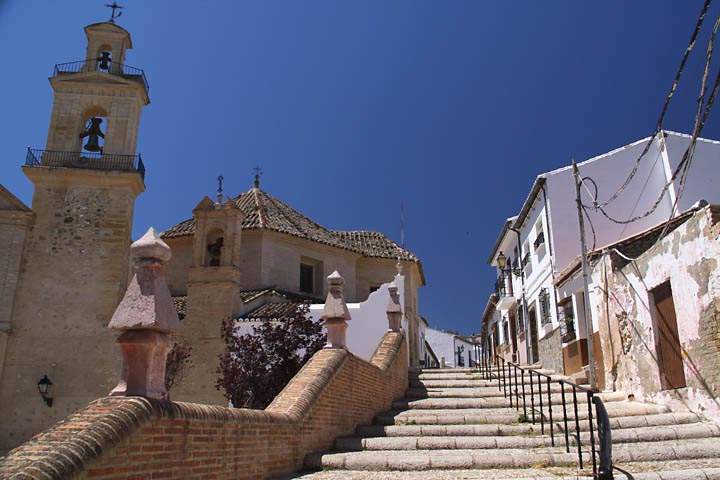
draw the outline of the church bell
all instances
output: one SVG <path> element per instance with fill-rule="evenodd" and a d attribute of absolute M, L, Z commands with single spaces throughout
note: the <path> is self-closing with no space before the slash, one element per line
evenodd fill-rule
<path fill-rule="evenodd" d="M 102 53 L 101 51 L 101 56 L 97 58 L 98 64 L 98 69 L 104 71 L 109 71 L 110 69 L 110 62 L 111 64 L 110 56 L 110 52 L 104 51 Z"/>
<path fill-rule="evenodd" d="M 87 143 L 84 145 L 84 149 L 87 151 L 93 152 L 97 152 L 101 151 L 101 146 L 100 148 L 98 137 L 96 136 L 89 136 Z"/>
<path fill-rule="evenodd" d="M 83 146 L 84 150 L 91 152 L 102 152 L 103 148 L 99 145 L 99 138 L 105 138 L 100 128 L 100 125 L 103 119 L 94 117 L 89 119 L 88 123 L 84 132 L 80 134 L 80 138 L 88 137 L 87 143 Z"/>

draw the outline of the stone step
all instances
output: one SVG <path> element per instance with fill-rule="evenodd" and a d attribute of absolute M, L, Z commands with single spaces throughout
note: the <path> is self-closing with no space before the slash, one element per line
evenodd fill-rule
<path fill-rule="evenodd" d="M 489 379 L 486 372 L 473 371 L 471 372 L 457 372 L 435 373 L 421 373 L 417 375 L 410 375 L 409 378 L 414 380 L 417 379 L 423 380 L 452 379 Z M 557 374 L 554 370 L 541 369 L 533 372 L 533 377 L 537 380 L 537 373 L 549 375 L 556 377 L 568 378 Z M 497 377 L 503 378 L 503 371 L 493 371 L 491 374 L 493 379 L 497 384 Z M 510 371 L 505 370 L 505 380 L 509 381 L 511 375 L 514 382 L 515 371 Z M 530 372 L 526 371 L 524 373 L 525 377 L 530 377 Z M 517 374 L 518 380 L 521 376 L 521 373 L 518 369 Z"/>
<path fill-rule="evenodd" d="M 537 448 L 535 449 L 506 449 L 495 451 L 464 449 L 448 450 L 422 450 L 406 451 L 388 450 L 311 454 L 306 457 L 306 467 L 318 469 L 385 471 L 418 471 L 434 469 L 464 469 L 535 468 L 577 465 L 578 458 L 575 453 L 565 453 L 563 449 L 555 448 Z M 710 439 L 687 440 L 679 444 L 675 442 L 645 442 L 614 446 L 613 451 L 614 462 L 619 465 L 625 462 L 664 462 L 676 460 L 720 458 L 720 443 L 716 438 Z M 589 452 L 584 452 L 585 461 L 590 462 Z"/>
<path fill-rule="evenodd" d="M 409 383 L 411 388 L 442 388 L 453 387 L 458 388 L 471 387 L 491 387 L 498 388 L 498 380 L 488 380 L 477 377 L 471 377 L 469 378 L 445 379 L 410 379 Z M 529 390 L 530 381 L 530 377 L 526 376 L 525 381 L 526 386 Z M 552 376 L 552 380 L 561 380 L 565 377 L 559 376 Z M 518 384 L 522 385 L 522 377 L 518 377 Z M 532 380 L 537 386 L 537 377 L 533 377 Z M 514 389 L 515 384 L 515 380 L 513 377 L 512 385 Z M 506 388 L 510 387 L 509 381 Z M 543 384 L 543 391 L 545 387 Z"/>
<path fill-rule="evenodd" d="M 312 454 L 306 457 L 306 467 L 315 469 L 381 471 L 414 471 L 456 469 L 525 468 L 536 467 L 568 466 L 577 464 L 577 455 L 564 453 L 557 450 L 551 452 L 545 451 L 530 451 L 522 449 L 507 449 L 499 452 L 479 450 L 431 450 L 403 451 L 387 450 Z"/>
<path fill-rule="evenodd" d="M 498 389 L 496 384 L 482 387 L 432 387 L 416 386 L 407 390 L 406 394 L 406 398 L 412 399 L 425 398 L 475 398 L 505 396 L 505 394 L 502 388 Z M 564 389 L 566 396 L 573 391 L 570 386 L 553 383 L 550 390 L 553 393 L 561 393 Z M 528 383 L 525 387 L 525 394 L 530 395 L 530 386 Z M 522 397 L 522 385 L 517 388 L 518 396 Z M 542 393 L 546 395 L 547 389 L 546 385 L 543 385 Z M 533 392 L 537 393 L 537 385 L 533 385 Z M 623 399 L 627 397 L 623 394 L 616 392 L 618 395 L 622 395 Z M 513 393 L 516 387 L 513 384 Z M 579 390 L 577 394 L 582 394 Z M 514 392 L 512 397 L 515 398 Z"/>
<path fill-rule="evenodd" d="M 484 435 L 427 436 L 421 434 L 415 436 L 375 437 L 339 437 L 335 443 L 335 449 L 343 451 L 382 450 L 424 450 L 447 449 L 508 449 L 549 447 L 553 445 L 550 435 L 530 435 L 533 431 L 525 431 L 525 436 L 517 435 L 496 435 L 486 431 Z M 708 423 L 693 424 L 676 426 L 648 427 L 617 430 L 612 433 L 614 446 L 626 443 L 651 442 L 691 439 L 713 438 L 720 435 L 720 426 Z M 562 431 L 555 430 L 555 446 L 565 446 L 565 437 Z M 581 433 L 581 443 L 586 446 L 590 440 L 589 432 Z M 569 445 L 577 445 L 574 435 L 570 434 L 568 438 Z M 597 431 L 595 435 L 597 442 Z"/>
<path fill-rule="evenodd" d="M 479 371 L 475 368 L 459 367 L 457 368 L 442 368 L 426 369 L 410 370 L 409 376 L 426 373 L 474 373 Z"/>
<path fill-rule="evenodd" d="M 383 425 L 434 425 L 438 424 L 447 425 L 485 424 L 490 423 L 510 424 L 519 422 L 521 413 L 514 409 L 504 408 L 486 408 L 479 412 L 475 409 L 459 409 L 419 409 L 403 411 L 392 411 L 376 416 L 376 423 Z M 667 413 L 671 410 L 665 406 L 624 401 L 609 403 L 606 408 L 610 417 L 621 417 L 641 415 L 649 415 Z M 562 420 L 562 408 L 553 410 L 553 420 L 557 422 Z M 586 420 L 588 416 L 587 407 L 579 409 L 578 420 Z M 574 419 L 574 412 L 571 408 L 567 413 L 569 419 Z M 547 418 L 549 412 L 545 407 L 543 411 Z"/>
<path fill-rule="evenodd" d="M 539 431 L 539 426 L 534 426 L 531 424 L 477 424 L 473 425 L 371 425 L 359 426 L 356 430 L 357 436 L 364 437 L 393 437 L 416 436 L 475 436 L 494 435 L 498 436 L 511 435 L 520 435 L 533 434 Z"/>
<path fill-rule="evenodd" d="M 592 480 L 591 471 L 578 474 L 575 468 L 553 468 L 552 473 L 537 468 L 519 469 L 489 469 L 479 470 L 475 469 L 459 470 L 431 470 L 411 472 L 382 472 L 360 471 L 324 471 L 289 477 L 285 476 L 274 480 L 282 480 L 298 479 L 311 480 L 473 480 Z M 618 471 L 614 472 L 614 480 L 720 480 L 720 459 L 708 459 L 699 461 L 693 460 L 687 460 L 679 462 L 673 462 L 673 467 L 656 471 L 642 471 L 638 472 L 637 467 L 645 468 L 644 465 L 636 463 L 625 464 L 621 467 L 631 473 L 632 477 L 628 477 Z"/>
<path fill-rule="evenodd" d="M 440 409 L 473 408 L 478 409 L 510 406 L 510 399 L 503 396 L 490 396 L 486 397 L 445 397 L 418 399 L 406 399 L 393 402 L 393 409 L 401 410 L 406 409 Z M 535 408 L 539 408 L 541 399 L 545 407 L 548 403 L 548 394 L 538 394 L 532 395 L 528 393 L 524 396 L 526 408 L 530 408 L 534 399 Z M 626 395 L 620 391 L 598 394 L 604 403 L 619 402 L 626 401 Z M 563 397 L 560 393 L 550 394 L 551 403 L 561 410 Z M 578 408 L 588 405 L 586 397 L 578 395 Z M 565 400 L 568 409 L 573 409 L 572 396 L 565 394 Z M 517 400 L 522 407 L 523 397 L 512 396 L 513 406 Z"/>
<path fill-rule="evenodd" d="M 715 438 L 720 444 L 720 426 L 707 422 L 690 424 L 666 426 L 658 426 L 611 430 L 613 446 L 621 444 L 644 442 L 652 442 L 709 438 Z M 590 437 L 589 432 L 583 432 L 580 436 L 582 444 L 589 442 Z M 561 431 L 562 440 L 561 444 L 564 445 L 564 436 Z M 575 444 L 574 440 L 571 438 L 570 443 Z M 597 441 L 597 431 L 595 431 L 595 436 Z"/>
<path fill-rule="evenodd" d="M 487 423 L 483 424 L 437 425 L 371 425 L 359 426 L 356 431 L 357 436 L 366 437 L 436 436 L 477 436 L 492 435 L 499 436 L 536 434 L 541 431 L 539 423 L 535 425 L 528 423 Z M 648 427 L 658 427 L 701 424 L 698 415 L 687 413 L 666 413 L 654 415 L 643 415 L 611 418 L 610 423 L 614 434 L 624 429 L 640 429 Z M 581 431 L 589 430 L 588 422 L 580 422 Z M 555 424 L 562 427 L 562 420 Z"/>

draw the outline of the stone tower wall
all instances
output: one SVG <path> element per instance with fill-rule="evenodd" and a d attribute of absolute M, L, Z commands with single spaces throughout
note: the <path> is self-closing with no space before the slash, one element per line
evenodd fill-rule
<path fill-rule="evenodd" d="M 35 225 L 26 242 L 0 386 L 0 404 L 3 410 L 3 427 L 0 431 L 0 449 L 5 450 L 18 444 L 110 390 L 117 375 L 117 358 L 106 353 L 114 348 L 112 335 L 106 326 L 125 289 L 128 278 L 128 257 L 134 201 L 143 186 L 138 174 L 74 169 L 33 167 L 25 170 L 36 186 L 33 201 Z M 38 393 L 37 382 L 46 374 L 53 383 L 54 405 L 47 407 Z"/>

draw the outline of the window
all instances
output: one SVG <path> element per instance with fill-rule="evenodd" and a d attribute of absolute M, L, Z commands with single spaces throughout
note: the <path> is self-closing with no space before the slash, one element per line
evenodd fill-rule
<path fill-rule="evenodd" d="M 314 293 L 315 274 L 313 265 L 301 263 L 300 266 L 300 291 L 302 292 L 311 294 Z"/>
<path fill-rule="evenodd" d="M 540 231 L 537 235 L 534 242 L 534 246 L 535 250 L 539 249 L 545 243 L 544 232 Z"/>
<path fill-rule="evenodd" d="M 507 320 L 506 319 L 503 323 L 503 344 L 508 344 L 510 343 L 509 332 L 509 324 Z"/>
<path fill-rule="evenodd" d="M 571 341 L 576 338 L 574 319 L 574 313 L 572 301 L 572 297 L 569 297 L 558 303 L 558 311 L 560 327 L 561 340 L 566 343 Z"/>
<path fill-rule="evenodd" d="M 541 325 L 547 324 L 551 322 L 550 303 L 549 293 L 547 288 L 543 288 L 540 293 L 538 300 L 540 305 L 541 317 Z"/>

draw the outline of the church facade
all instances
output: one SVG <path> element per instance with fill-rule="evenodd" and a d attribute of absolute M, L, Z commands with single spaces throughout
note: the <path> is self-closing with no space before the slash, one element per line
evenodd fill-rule
<path fill-rule="evenodd" d="M 135 200 L 144 190 L 145 165 L 136 150 L 141 111 L 150 102 L 148 82 L 142 70 L 125 65 L 126 52 L 133 47 L 129 32 L 111 21 L 86 26 L 87 46 L 84 60 L 56 65 L 50 81 L 54 96 L 46 149 L 28 149 L 23 171 L 35 186 L 31 206 L 26 205 L 5 188 L 0 187 L 0 452 L 10 449 L 112 389 L 120 366 L 113 335 L 106 327 L 131 278 L 129 256 Z M 193 348 L 193 367 L 172 392 L 173 399 L 216 404 L 227 403 L 215 386 L 218 355 L 223 347 L 219 331 L 224 318 L 262 317 L 305 301 L 323 301 L 326 275 L 337 269 L 345 277 L 347 301 L 362 301 L 381 284 L 392 280 L 400 267 L 405 278 L 405 313 L 410 360 L 416 365 L 421 351 L 417 291 L 425 283 L 420 259 L 379 232 L 337 231 L 323 227 L 261 189 L 257 179 L 252 188 L 234 198 L 200 199 L 190 218 L 165 231 L 162 236 L 174 252 L 166 275 L 182 321 L 180 334 Z"/>

